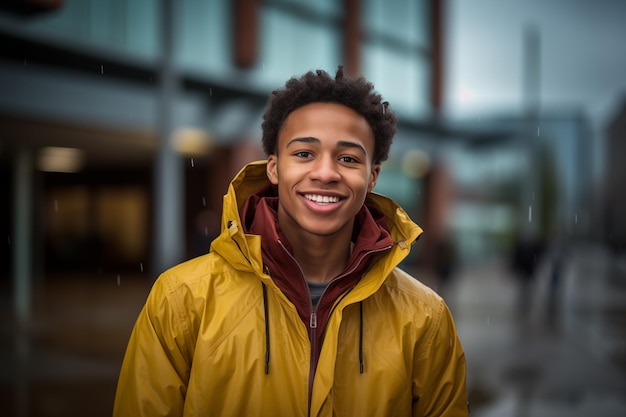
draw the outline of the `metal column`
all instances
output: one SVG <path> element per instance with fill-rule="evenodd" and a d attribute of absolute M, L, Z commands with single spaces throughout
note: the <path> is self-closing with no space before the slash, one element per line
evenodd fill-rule
<path fill-rule="evenodd" d="M 153 255 L 153 273 L 157 274 L 181 261 L 184 253 L 184 185 L 183 166 L 181 158 L 173 148 L 171 139 L 175 129 L 175 124 L 173 114 L 173 103 L 177 95 L 178 87 L 178 79 L 174 62 L 176 7 L 175 0 L 163 0 L 161 13 L 162 31 L 162 49 L 160 75 L 160 94 L 158 108 L 158 133 L 160 137 L 160 144 L 156 160 L 154 176 L 155 180 L 155 200 L 154 204 L 155 220 L 155 237 Z"/>

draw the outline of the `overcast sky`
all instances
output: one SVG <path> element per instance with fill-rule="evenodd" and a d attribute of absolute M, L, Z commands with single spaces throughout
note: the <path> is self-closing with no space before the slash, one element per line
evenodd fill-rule
<path fill-rule="evenodd" d="M 521 112 L 523 103 L 523 35 L 525 26 L 534 25 L 539 31 L 541 43 L 540 64 L 541 107 L 545 110 L 556 109 L 581 109 L 590 116 L 594 129 L 603 129 L 626 97 L 626 0 L 447 0 L 448 22 L 446 92 L 446 109 L 453 118 L 469 118 L 488 113 L 508 113 Z"/>

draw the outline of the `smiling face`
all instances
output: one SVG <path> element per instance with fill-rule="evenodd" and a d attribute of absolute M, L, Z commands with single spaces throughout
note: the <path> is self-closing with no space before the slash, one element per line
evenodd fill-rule
<path fill-rule="evenodd" d="M 268 156 L 267 174 L 271 182 L 278 186 L 279 202 L 278 217 L 279 225 L 292 244 L 298 240 L 302 241 L 311 235 L 350 239 L 355 216 L 363 205 L 367 194 L 374 188 L 380 171 L 380 164 L 373 164 L 374 138 L 372 130 L 365 118 L 348 107 L 333 103 L 312 103 L 299 108 L 292 112 L 285 121 L 279 134 L 276 153 Z"/>

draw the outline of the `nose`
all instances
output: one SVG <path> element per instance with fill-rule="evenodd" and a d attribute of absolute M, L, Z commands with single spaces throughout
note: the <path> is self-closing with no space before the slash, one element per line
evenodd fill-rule
<path fill-rule="evenodd" d="M 329 183 L 338 181 L 342 178 L 338 168 L 338 162 L 334 158 L 329 156 L 330 157 L 321 157 L 312 165 L 312 169 L 309 175 L 311 179 L 317 180 L 323 183 Z"/>

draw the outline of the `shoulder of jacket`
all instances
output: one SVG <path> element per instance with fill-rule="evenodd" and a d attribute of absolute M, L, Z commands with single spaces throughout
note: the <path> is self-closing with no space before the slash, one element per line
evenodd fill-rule
<path fill-rule="evenodd" d="M 209 271 L 208 264 L 211 263 L 209 254 L 205 254 L 195 258 L 187 260 L 169 268 L 159 275 L 155 283 L 156 284 L 160 284 L 166 287 L 170 290 L 174 290 L 181 286 L 187 286 L 194 282 L 205 278 Z"/>
<path fill-rule="evenodd" d="M 222 257 L 213 253 L 209 253 L 180 263 L 168 269 L 158 276 L 153 287 L 153 291 L 159 291 L 162 295 L 171 296 L 177 293 L 185 292 L 194 294 L 199 293 L 204 294 L 209 286 L 213 285 L 216 278 L 228 276 L 230 278 L 234 279 L 235 274 L 231 271 L 232 269 L 228 263 L 224 261 Z M 223 280 L 225 283 L 229 280 Z"/>
<path fill-rule="evenodd" d="M 402 294 L 399 301 L 403 299 L 409 303 L 420 302 L 426 307 L 439 311 L 444 303 L 442 297 L 421 281 L 400 268 L 395 268 L 388 277 L 383 285 L 387 290 Z"/>

